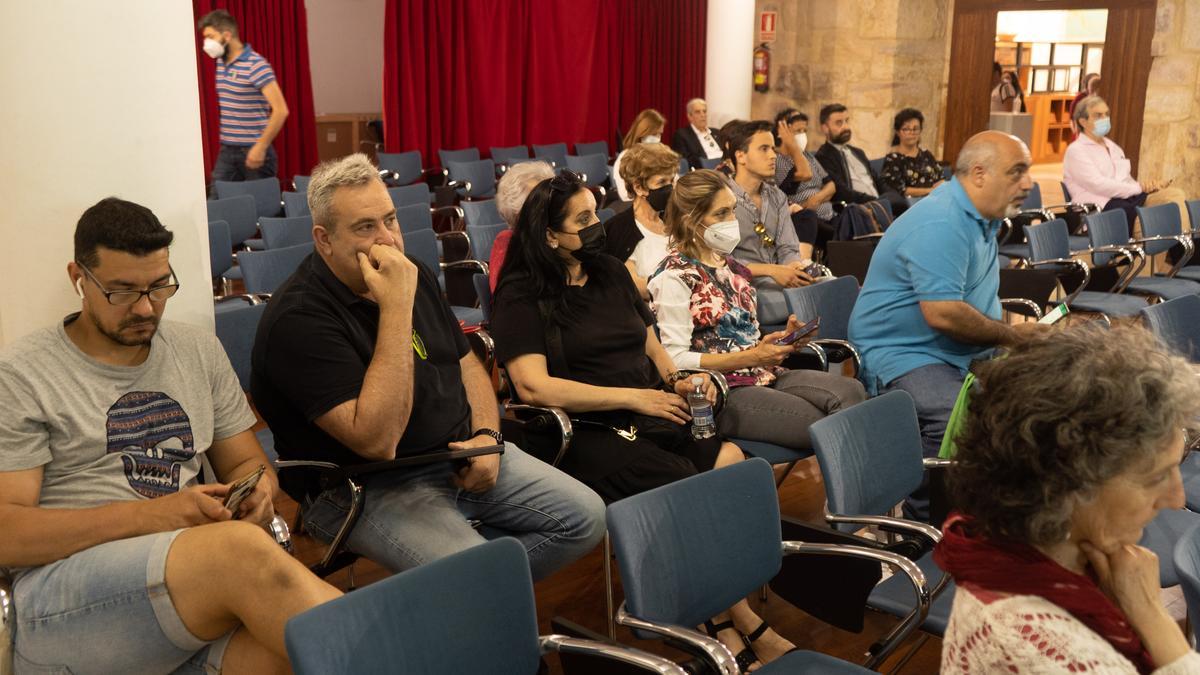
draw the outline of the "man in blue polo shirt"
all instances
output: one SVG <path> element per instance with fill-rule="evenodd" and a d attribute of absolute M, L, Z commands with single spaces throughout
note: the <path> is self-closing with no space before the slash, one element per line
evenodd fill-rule
<path fill-rule="evenodd" d="M 996 231 L 1001 219 L 1015 215 L 1032 187 L 1029 150 L 1017 137 L 989 130 L 970 138 L 958 155 L 954 178 L 922 200 L 894 222 L 880 241 L 850 320 L 849 339 L 860 349 L 864 364 L 864 380 L 872 393 L 900 389 L 913 396 L 920 423 L 925 456 L 937 456 L 951 411 L 971 361 L 989 357 L 994 347 L 1019 340 L 1023 334 L 1044 327 L 1035 323 L 1013 325 L 1001 321 Z"/>
<path fill-rule="evenodd" d="M 271 145 L 288 115 L 287 105 L 270 64 L 247 44 L 241 42 L 236 21 L 228 11 L 219 9 L 207 14 L 197 23 L 204 39 L 203 51 L 216 60 L 216 86 L 220 115 L 220 151 L 212 172 L 212 180 L 239 181 L 276 176 L 277 156 Z"/>

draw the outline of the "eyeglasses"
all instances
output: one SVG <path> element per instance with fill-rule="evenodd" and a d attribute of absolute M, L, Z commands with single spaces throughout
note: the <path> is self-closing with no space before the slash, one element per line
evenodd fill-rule
<path fill-rule="evenodd" d="M 551 179 L 549 184 L 551 189 L 558 192 L 569 193 L 574 193 L 581 185 L 584 182 L 582 176 L 568 169 L 562 169 Z"/>
<path fill-rule="evenodd" d="M 754 225 L 754 231 L 760 238 L 765 246 L 769 248 L 774 247 L 776 243 L 772 236 L 769 235 L 763 223 L 759 222 Z"/>
<path fill-rule="evenodd" d="M 921 127 L 907 127 L 899 129 L 899 133 L 914 134 L 919 134 L 923 131 Z"/>
<path fill-rule="evenodd" d="M 77 264 L 100 290 L 110 304 L 116 306 L 130 306 L 140 301 L 143 296 L 149 297 L 152 302 L 162 302 L 173 296 L 178 290 L 180 285 L 173 269 L 169 265 L 170 277 L 174 283 L 154 287 L 143 291 L 131 290 L 108 291 L 87 267 L 77 261 Z"/>

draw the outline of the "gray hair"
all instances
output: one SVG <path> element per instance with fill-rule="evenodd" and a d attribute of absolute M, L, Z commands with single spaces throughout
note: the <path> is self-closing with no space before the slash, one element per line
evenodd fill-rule
<path fill-rule="evenodd" d="M 987 538 L 1012 538 L 1038 546 L 1065 540 L 1076 507 L 1091 501 L 1106 482 L 1126 472 L 1142 470 L 1156 461 L 1181 430 L 1195 429 L 1200 386 L 1190 364 L 1137 324 L 1115 325 L 1110 329 L 1090 322 L 1042 334 L 1011 349 L 1004 357 L 976 365 L 976 390 L 970 401 L 965 431 L 957 437 L 958 455 L 947 475 L 953 502 Z"/>
<path fill-rule="evenodd" d="M 336 222 L 332 204 L 334 192 L 341 187 L 361 186 L 373 181 L 381 181 L 378 169 L 372 164 L 365 154 L 355 153 L 339 159 L 325 161 L 314 168 L 307 192 L 307 200 L 314 224 L 330 229 Z"/>
<path fill-rule="evenodd" d="M 530 161 L 513 164 L 502 176 L 497 186 L 496 195 L 496 207 L 501 217 L 510 228 L 514 227 L 522 207 L 529 194 L 538 183 L 555 176 L 554 169 L 545 161 Z"/>
<path fill-rule="evenodd" d="M 1083 97 L 1075 106 L 1072 113 L 1072 118 L 1078 128 L 1082 131 L 1082 121 L 1087 119 L 1091 108 L 1097 104 L 1106 103 L 1103 98 L 1097 95 Z"/>
<path fill-rule="evenodd" d="M 693 108 L 696 104 L 701 103 L 705 103 L 705 100 L 701 98 L 694 98 L 687 101 L 686 106 L 686 111 L 689 115 L 693 112 Z"/>

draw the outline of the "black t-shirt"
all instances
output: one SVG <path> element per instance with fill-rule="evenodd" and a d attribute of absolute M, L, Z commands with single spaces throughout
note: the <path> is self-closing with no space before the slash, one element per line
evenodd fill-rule
<path fill-rule="evenodd" d="M 598 386 L 653 388 L 661 387 L 661 379 L 646 353 L 646 328 L 654 324 L 654 316 L 639 295 L 627 270 L 619 261 L 609 255 L 601 255 L 589 267 L 587 282 L 582 286 L 567 286 L 566 292 L 574 306 L 579 308 L 577 320 L 560 328 L 564 355 L 569 374 L 555 372 L 554 359 L 547 353 L 546 328 L 530 284 L 518 273 L 503 281 L 494 300 L 490 329 L 499 362 L 505 362 L 522 355 L 534 353 L 546 355 L 550 375 Z"/>
<path fill-rule="evenodd" d="M 303 261 L 294 275 L 273 295 L 259 325 L 252 355 L 251 391 L 255 405 L 274 433 L 276 448 L 281 458 L 329 461 L 342 465 L 367 462 L 314 424 L 316 419 L 340 404 L 358 397 L 374 351 L 379 325 L 379 305 L 356 295 L 338 279 L 316 252 Z M 469 437 L 471 411 L 463 384 L 459 360 L 471 349 L 441 292 L 436 277 L 429 269 L 410 257 L 418 269 L 418 284 L 414 298 L 413 326 L 426 352 L 426 360 L 414 353 L 413 404 L 409 423 L 397 447 L 397 456 L 406 456 L 443 448 L 450 442 Z"/>

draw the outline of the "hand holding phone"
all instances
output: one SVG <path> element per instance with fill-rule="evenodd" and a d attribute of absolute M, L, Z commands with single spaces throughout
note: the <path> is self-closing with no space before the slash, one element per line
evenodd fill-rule
<path fill-rule="evenodd" d="M 243 501 L 252 493 L 265 471 L 265 465 L 260 465 L 257 469 L 231 484 L 223 505 L 233 514 L 234 519 L 239 518 L 238 510 Z"/>
<path fill-rule="evenodd" d="M 776 341 L 776 345 L 787 346 L 810 334 L 819 328 L 821 318 L 817 317 L 811 321 L 802 325 L 798 329 Z"/>

